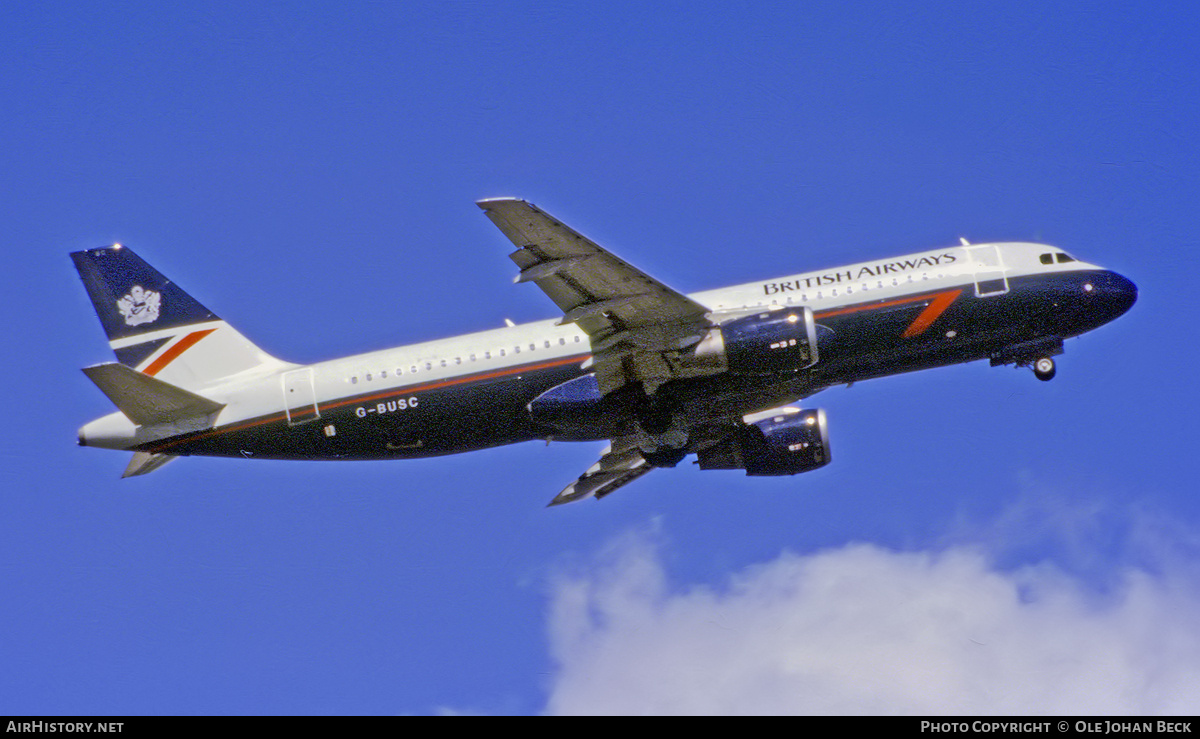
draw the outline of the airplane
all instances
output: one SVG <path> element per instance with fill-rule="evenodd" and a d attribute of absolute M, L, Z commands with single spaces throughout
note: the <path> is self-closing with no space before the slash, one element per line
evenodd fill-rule
<path fill-rule="evenodd" d="M 702 470 L 741 470 L 750 476 L 792 475 L 821 468 L 832 461 L 826 413 L 797 403 L 831 386 L 978 360 L 1030 368 L 1039 380 L 1053 379 L 1064 341 L 1116 319 L 1135 303 L 1138 289 L 1129 279 L 1051 246 L 1033 243 L 961 243 L 932 250 L 684 295 L 656 280 L 523 199 L 493 197 L 476 203 L 515 247 L 516 283 L 534 282 L 559 307 L 562 317 L 352 356 L 308 365 L 285 362 L 269 355 L 126 247 L 115 245 L 71 254 L 118 361 L 85 367 L 83 371 L 119 409 L 80 428 L 79 445 L 134 452 L 123 476 L 143 475 L 180 456 L 337 460 L 403 459 L 452 454 L 524 441 L 608 441 L 598 461 L 559 493 L 549 505 L 605 496 L 658 467 L 672 467 L 691 454 Z"/>

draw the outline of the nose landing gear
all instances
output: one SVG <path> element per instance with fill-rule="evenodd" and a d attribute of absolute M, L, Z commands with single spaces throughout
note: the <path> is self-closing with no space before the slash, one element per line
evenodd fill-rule
<path fill-rule="evenodd" d="M 1019 367 L 1031 367 L 1035 376 L 1042 381 L 1048 381 L 1054 378 L 1056 371 L 1056 366 L 1052 357 L 1063 353 L 1063 341 L 1061 337 L 1052 336 L 1008 346 L 990 356 L 991 366 L 1010 364 Z"/>
<path fill-rule="evenodd" d="M 1035 377 L 1042 381 L 1048 381 L 1054 378 L 1056 374 L 1056 365 L 1053 359 L 1049 357 L 1042 357 L 1035 360 L 1032 366 Z"/>

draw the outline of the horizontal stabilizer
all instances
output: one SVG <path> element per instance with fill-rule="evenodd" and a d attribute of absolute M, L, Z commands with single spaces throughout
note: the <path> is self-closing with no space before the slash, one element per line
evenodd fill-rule
<path fill-rule="evenodd" d="M 147 474 L 161 467 L 178 457 L 173 455 L 142 452 L 135 452 L 121 478 L 123 478 Z"/>
<path fill-rule="evenodd" d="M 85 368 L 82 370 L 113 403 L 125 415 L 134 423 L 141 426 L 151 426 L 171 424 L 187 419 L 205 419 L 210 425 L 224 405 L 145 374 L 119 363 L 108 363 Z"/>

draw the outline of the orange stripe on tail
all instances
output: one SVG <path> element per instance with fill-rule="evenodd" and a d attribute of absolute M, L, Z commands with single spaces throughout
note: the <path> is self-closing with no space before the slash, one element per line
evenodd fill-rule
<path fill-rule="evenodd" d="M 190 333 L 169 348 L 145 369 L 143 373 L 151 376 L 155 375 L 187 350 L 215 330 L 215 328 Z"/>

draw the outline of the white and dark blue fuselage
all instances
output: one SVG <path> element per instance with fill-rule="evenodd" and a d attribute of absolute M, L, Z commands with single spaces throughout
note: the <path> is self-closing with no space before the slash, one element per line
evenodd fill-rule
<path fill-rule="evenodd" d="M 277 459 L 399 459 L 451 454 L 535 439 L 573 441 L 629 439 L 653 467 L 662 458 L 669 467 L 684 454 L 696 453 L 713 468 L 753 468 L 739 456 L 751 453 L 734 444 L 733 461 L 717 461 L 717 438 L 759 411 L 785 406 L 833 385 L 976 360 L 1036 366 L 1044 380 L 1065 340 L 1096 328 L 1126 312 L 1137 298 L 1134 284 L 1117 273 L 1076 260 L 1054 247 L 1027 242 L 958 246 L 693 294 L 685 298 L 708 308 L 707 323 L 719 327 L 740 316 L 752 324 L 785 315 L 801 324 L 808 319 L 812 361 L 794 367 L 766 365 L 759 371 L 740 371 L 732 360 L 711 371 L 686 371 L 648 391 L 637 383 L 603 394 L 591 374 L 594 338 L 576 323 L 547 320 L 300 366 L 266 357 L 211 312 L 202 320 L 178 319 L 177 325 L 109 337 L 128 369 L 116 368 L 110 385 L 143 383 L 142 378 L 123 379 L 130 369 L 151 379 L 147 390 L 114 389 L 98 382 L 122 410 L 81 428 L 80 444 L 135 451 L 145 460 L 197 455 Z M 157 381 L 184 394 L 161 402 L 178 412 L 130 411 L 131 396 L 154 392 Z M 133 287 L 117 283 L 122 270 L 100 268 L 90 279 L 108 285 L 107 299 L 89 284 L 98 311 Z M 233 368 L 205 365 L 204 354 L 228 345 Z M 648 396 L 661 423 L 657 429 L 647 420 Z M 99 259 L 97 251 L 77 253 L 76 263 Z M 129 279 L 153 283 L 134 268 Z M 732 356 L 729 331 L 720 350 Z M 700 353 L 704 341 L 683 352 Z"/>

